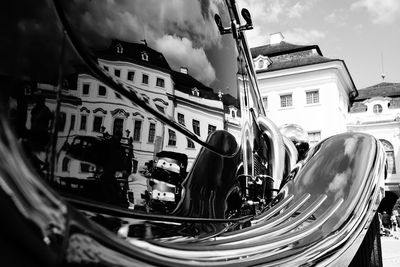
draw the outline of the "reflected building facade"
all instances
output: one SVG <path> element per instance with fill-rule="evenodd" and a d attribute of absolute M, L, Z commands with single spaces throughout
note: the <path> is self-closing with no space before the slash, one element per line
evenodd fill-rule
<path fill-rule="evenodd" d="M 173 120 L 183 125 L 204 141 L 212 131 L 225 129 L 231 132 L 238 140 L 240 135 L 240 109 L 235 98 L 228 94 L 217 93 L 213 90 L 191 76 L 188 68 L 182 67 L 178 72 L 172 69 L 163 55 L 159 52 L 151 48 L 145 43 L 130 43 L 117 40 L 112 40 L 111 44 L 107 49 L 96 52 L 98 63 L 109 75 L 117 79 L 124 87 L 134 92 L 149 105 Z M 108 87 L 88 72 L 83 70 L 74 77 L 64 82 L 61 103 L 61 115 L 58 119 L 58 135 L 57 150 L 62 152 L 64 143 L 70 143 L 78 136 L 87 136 L 95 138 L 110 138 L 116 135 L 120 135 L 126 144 L 131 144 L 133 149 L 132 173 L 136 173 L 146 167 L 149 162 L 155 159 L 155 155 L 161 151 L 168 151 L 186 154 L 188 158 L 187 170 L 189 170 L 201 147 L 190 139 L 166 125 L 138 106 Z M 46 104 L 51 111 L 55 112 L 57 87 L 47 84 L 38 84 L 36 94 L 40 93 L 46 100 Z M 69 171 L 76 168 L 66 166 L 71 163 L 63 159 L 63 153 L 59 153 L 56 173 L 67 178 Z M 30 129 L 31 111 L 34 105 L 30 104 L 28 110 L 27 128 Z M 81 172 L 72 176 L 79 178 L 86 178 L 87 174 L 81 168 Z"/>

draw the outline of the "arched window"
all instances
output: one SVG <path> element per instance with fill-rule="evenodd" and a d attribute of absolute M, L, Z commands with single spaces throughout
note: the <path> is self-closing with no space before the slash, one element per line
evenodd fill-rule
<path fill-rule="evenodd" d="M 396 172 L 395 159 L 393 146 L 389 141 L 382 139 L 380 139 L 380 140 L 384 147 L 386 154 L 387 161 L 388 165 L 388 172 L 395 174 Z"/>
<path fill-rule="evenodd" d="M 382 111 L 382 106 L 379 104 L 375 104 L 373 107 L 373 112 L 376 113 L 381 113 Z"/>

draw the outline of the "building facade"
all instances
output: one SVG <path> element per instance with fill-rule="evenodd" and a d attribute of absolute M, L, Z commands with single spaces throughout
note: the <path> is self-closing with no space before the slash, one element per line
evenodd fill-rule
<path fill-rule="evenodd" d="M 99 66 L 125 89 L 135 93 L 138 98 L 160 113 L 186 127 L 201 139 L 205 141 L 212 131 L 227 129 L 237 131 L 237 139 L 240 131 L 240 113 L 235 99 L 229 95 L 216 94 L 213 89 L 206 86 L 191 76 L 187 68 L 182 68 L 178 71 L 173 70 L 161 53 L 147 46 L 147 44 L 129 43 L 113 39 L 109 48 L 97 52 Z M 159 151 L 168 151 L 182 153 L 188 156 L 188 171 L 202 146 L 187 138 L 182 138 L 183 134 L 170 127 L 87 72 L 83 71 L 76 75 L 73 81 L 65 82 L 62 91 L 60 119 L 58 117 L 58 143 L 57 150 L 61 150 L 64 143 L 69 142 L 76 136 L 84 136 L 97 137 L 121 135 L 132 143 L 134 156 L 133 173 L 137 172 L 156 156 Z M 38 84 L 37 89 L 46 100 L 47 107 L 54 113 L 56 107 L 56 87 L 48 84 Z M 29 107 L 28 115 L 34 106 L 32 103 Z M 29 130 L 31 118 L 29 116 L 27 126 Z"/>
<path fill-rule="evenodd" d="M 259 87 L 267 116 L 279 127 L 288 124 L 298 124 L 308 133 L 310 143 L 314 144 L 323 139 L 335 134 L 346 132 L 346 117 L 353 98 L 358 94 L 350 74 L 343 60 L 324 57 L 318 45 L 296 45 L 285 42 L 282 33 L 271 34 L 270 44 L 251 49 Z"/>
<path fill-rule="evenodd" d="M 386 152 L 388 168 L 388 177 L 385 182 L 386 190 L 395 193 L 400 197 L 400 168 L 400 161 L 399 157 L 400 143 L 400 83 L 391 83 L 384 82 L 359 90 L 359 95 L 355 100 L 351 108 L 348 118 L 348 122 L 347 126 L 349 131 L 369 133 L 381 141 Z"/>

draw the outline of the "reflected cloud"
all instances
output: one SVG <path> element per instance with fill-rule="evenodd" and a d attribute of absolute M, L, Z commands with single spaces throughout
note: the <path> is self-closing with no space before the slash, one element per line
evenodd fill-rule
<path fill-rule="evenodd" d="M 182 0 L 160 2 L 156 1 L 140 1 L 136 2 L 121 0 L 115 1 L 75 1 L 67 6 L 71 21 L 89 46 L 105 46 L 110 39 L 116 39 L 136 43 L 144 39 L 149 46 L 154 47 L 163 52 L 169 62 L 178 69 L 182 66 L 187 67 L 194 77 L 208 85 L 215 80 L 215 72 L 207 57 L 206 50 L 221 47 L 221 38 L 214 21 L 214 15 L 221 9 L 222 1 L 180 1 Z M 161 45 L 163 41 L 167 42 Z M 179 16 L 175 15 L 179 12 Z"/>
<path fill-rule="evenodd" d="M 336 200 L 340 198 L 344 197 L 344 193 L 345 189 L 349 182 L 350 180 L 352 170 L 349 168 L 344 172 L 336 174 L 332 181 L 329 185 L 328 188 L 328 192 L 330 192 L 334 194 L 334 199 Z"/>
<path fill-rule="evenodd" d="M 166 58 L 171 58 L 170 63 L 174 69 L 178 69 L 182 66 L 185 67 L 190 65 L 189 71 L 190 75 L 195 77 L 207 85 L 210 85 L 216 78 L 215 70 L 209 61 L 206 54 L 204 50 L 200 48 L 194 48 L 192 41 L 186 38 L 181 38 L 177 36 L 166 35 L 161 38 L 156 40 L 156 48 L 166 56 Z M 186 59 L 185 61 L 185 65 L 182 64 L 182 58 Z"/>

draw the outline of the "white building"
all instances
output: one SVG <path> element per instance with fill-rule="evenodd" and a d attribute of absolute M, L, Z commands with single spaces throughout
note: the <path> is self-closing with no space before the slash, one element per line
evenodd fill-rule
<path fill-rule="evenodd" d="M 112 76 L 118 80 L 125 89 L 135 92 L 140 98 L 156 110 L 184 125 L 201 139 L 205 141 L 210 133 L 215 130 L 230 129 L 232 124 L 238 133 L 240 129 L 237 109 L 234 105 L 226 106 L 235 102 L 233 98 L 229 95 L 219 97 L 213 90 L 192 77 L 189 69 L 183 68 L 179 71 L 172 70 L 162 54 L 144 44 L 122 42 L 118 40 L 113 40 L 109 48 L 97 53 L 99 65 Z M 71 140 L 76 136 L 101 136 L 105 134 L 114 135 L 119 132 L 125 137 L 132 140 L 134 155 L 133 172 L 137 171 L 148 162 L 154 159 L 155 154 L 162 150 L 183 153 L 188 156 L 188 170 L 190 169 L 201 147 L 174 130 L 143 109 L 113 90 L 86 71 L 82 71 L 62 91 L 61 111 L 59 121 L 59 141 L 57 151 L 61 148 L 66 139 Z M 42 84 L 39 88 L 46 98 L 46 104 L 51 111 L 55 112 L 56 102 L 56 87 Z"/>
<path fill-rule="evenodd" d="M 400 83 L 389 83 L 383 82 L 376 85 L 359 90 L 359 95 L 355 100 L 349 114 L 348 123 L 347 127 L 349 131 L 363 132 L 368 133 L 374 136 L 382 142 L 386 151 L 388 166 L 388 177 L 385 182 L 386 191 L 396 192 L 399 197 L 400 193 L 399 183 L 400 185 L 400 161 L 399 157 L 400 145 Z"/>
<path fill-rule="evenodd" d="M 318 45 L 296 45 L 285 42 L 282 33 L 271 34 L 270 44 L 251 49 L 259 87 L 267 116 L 279 127 L 285 124 L 299 124 L 308 133 L 310 142 L 315 143 L 332 135 L 346 131 L 346 116 L 351 105 L 351 100 L 357 95 L 357 91 L 344 61 L 339 59 L 332 59 L 324 57 Z"/>

